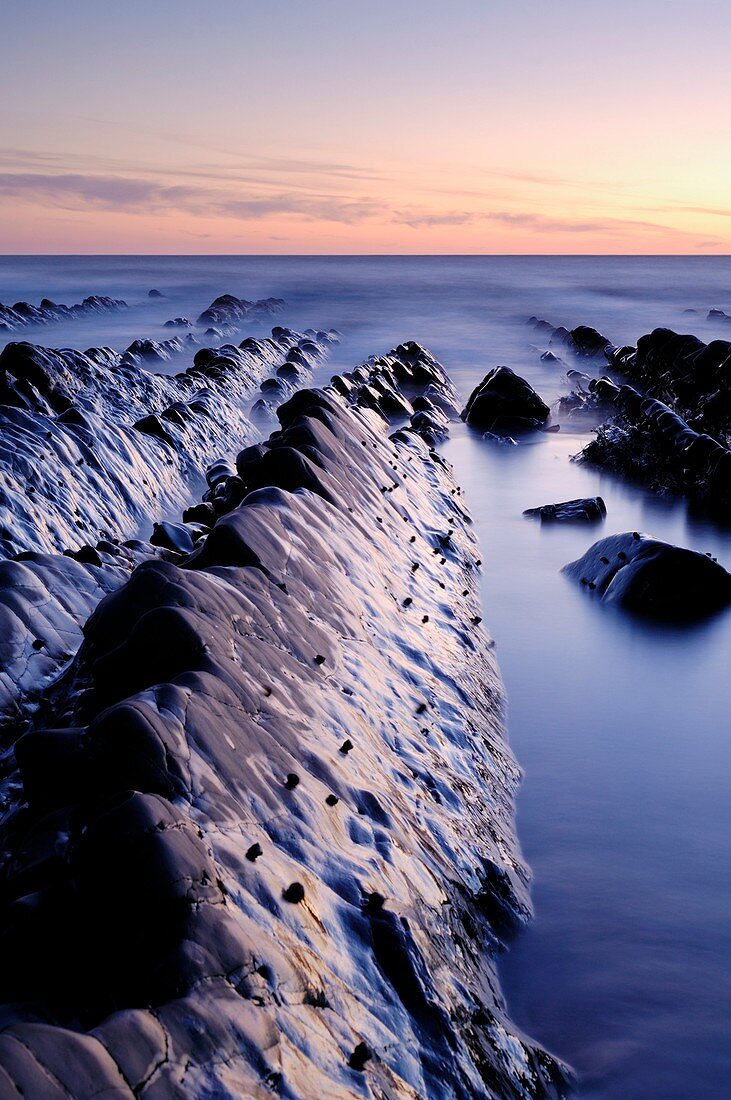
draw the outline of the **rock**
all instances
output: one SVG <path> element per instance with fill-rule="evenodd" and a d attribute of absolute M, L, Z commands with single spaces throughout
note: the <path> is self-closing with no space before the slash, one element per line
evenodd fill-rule
<path fill-rule="evenodd" d="M 563 1068 L 513 1027 L 499 992 L 494 956 L 506 935 L 528 917 L 527 876 L 514 833 L 512 799 L 520 775 L 502 734 L 503 693 L 488 638 L 478 625 L 478 546 L 449 467 L 414 431 L 393 432 L 369 404 L 378 381 L 392 388 L 395 371 L 435 379 L 440 371 L 424 352 L 406 344 L 380 369 L 367 363 L 345 398 L 330 390 L 298 390 L 277 411 L 280 427 L 264 444 L 239 454 L 237 472 L 194 451 L 215 503 L 234 478 L 261 485 L 212 525 L 204 549 L 176 565 L 167 555 L 142 561 L 92 612 L 78 656 L 42 697 L 33 730 L 20 744 L 0 828 L 4 864 L 0 910 L 2 1033 L 0 1037 L 0 1089 L 12 1095 L 65 1097 L 183 1095 L 196 1099 L 304 1091 L 309 1095 L 466 1096 L 560 1094 L 567 1080 Z M 44 641 L 42 651 L 22 644 L 16 665 L 44 661 L 52 599 L 38 590 L 39 618 L 16 630 L 20 639 Z M 133 431 L 124 442 L 142 447 L 153 479 L 175 465 L 176 451 Z M 226 386 L 237 376 L 217 359 L 188 374 L 196 401 L 205 402 L 207 371 L 218 366 Z M 28 566 L 12 562 L 6 579 L 25 594 Z M 106 571 L 68 559 L 68 576 Z M 417 596 L 412 614 L 400 604 L 407 590 Z M 428 757 L 420 725 L 428 720 Z M 283 1042 L 295 1060 L 281 1059 Z M 0 644 L 11 642 L 4 622 Z"/>
<path fill-rule="evenodd" d="M 544 337 L 548 337 L 551 344 L 563 347 L 578 357 L 587 358 L 609 358 L 613 350 L 611 342 L 594 328 L 582 325 L 570 330 L 562 326 L 555 327 L 550 322 L 534 317 L 528 319 L 528 324 Z M 547 357 L 553 353 L 547 352 Z"/>
<path fill-rule="evenodd" d="M 449 433 L 448 421 L 446 415 L 434 405 L 431 411 L 416 411 L 410 418 L 410 425 L 412 429 L 423 437 L 432 449 L 445 440 Z"/>
<path fill-rule="evenodd" d="M 142 433 L 156 437 L 170 446 L 174 448 L 174 440 L 163 424 L 160 418 L 154 414 L 150 414 L 133 423 L 133 428 Z"/>
<path fill-rule="evenodd" d="M 174 337 L 165 341 L 143 340 L 139 339 L 134 341 L 125 351 L 122 359 L 123 363 L 139 365 L 145 362 L 165 362 L 187 350 L 186 345 L 180 337 Z"/>
<path fill-rule="evenodd" d="M 597 330 L 589 326 L 579 326 L 571 330 L 570 334 L 572 350 L 580 356 L 589 358 L 600 357 L 606 357 L 608 351 L 611 347 L 610 342 Z"/>
<path fill-rule="evenodd" d="M 424 391 L 424 399 L 429 401 L 443 412 L 448 419 L 456 421 L 460 419 L 460 414 L 459 409 L 454 399 L 453 390 L 437 383 L 430 383 Z"/>
<path fill-rule="evenodd" d="M 284 306 L 284 300 L 277 298 L 271 298 L 254 301 L 242 299 L 230 294 L 225 294 L 216 298 L 209 307 L 200 314 L 197 321 L 199 325 L 216 327 L 227 326 L 235 329 L 246 319 L 253 316 L 271 315 L 280 311 Z"/>
<path fill-rule="evenodd" d="M 606 504 L 601 496 L 589 498 L 579 498 L 564 502 L 553 504 L 549 504 L 524 510 L 523 515 L 540 518 L 542 522 L 598 522 L 606 517 Z"/>
<path fill-rule="evenodd" d="M 485 432 L 482 437 L 487 442 L 501 446 L 511 447 L 519 445 L 517 440 L 511 436 L 507 435 L 499 435 L 492 432 Z"/>
<path fill-rule="evenodd" d="M 151 289 L 148 293 L 148 297 L 152 299 L 163 298 L 164 296 L 159 290 L 155 289 Z"/>
<path fill-rule="evenodd" d="M 304 334 L 281 328 L 277 342 L 264 337 L 241 349 L 229 344 L 217 349 L 198 349 L 193 365 L 175 375 L 154 373 L 143 359 L 144 346 L 136 343 L 122 355 L 110 348 L 56 349 L 13 341 L 0 350 L 0 557 L 31 549 L 60 552 L 81 542 L 95 543 L 101 534 L 127 538 L 159 516 L 179 515 L 213 459 L 230 452 L 233 440 L 250 440 L 253 429 L 246 411 L 260 383 L 281 363 L 283 351 L 301 341 Z M 189 349 L 183 337 L 158 345 L 170 358 Z M 320 348 L 323 356 L 333 344 L 330 337 Z M 288 397 L 292 385 L 282 380 Z"/>
<path fill-rule="evenodd" d="M 618 349 L 612 358 L 618 372 L 634 384 L 617 384 L 606 376 L 589 382 L 589 399 L 574 395 L 578 404 L 591 401 L 611 418 L 598 429 L 596 438 L 581 451 L 580 459 L 640 481 L 662 492 L 680 492 L 702 501 L 723 515 L 731 503 L 731 453 L 727 444 L 731 435 L 731 342 L 716 339 L 708 344 L 689 334 L 678 334 L 668 329 L 656 329 L 638 340 L 637 348 Z"/>
<path fill-rule="evenodd" d="M 470 426 L 479 430 L 501 435 L 534 430 L 543 426 L 550 416 L 550 410 L 526 380 L 515 374 L 508 366 L 498 366 L 488 373 L 478 387 L 474 390 L 461 414 L 461 418 Z"/>
<path fill-rule="evenodd" d="M 603 601 L 649 617 L 679 621 L 699 619 L 725 608 L 731 601 L 731 574 L 707 555 L 660 541 L 638 532 L 628 532 L 607 537 L 595 543 L 580 559 L 565 566 L 563 572 L 572 579 L 593 592 Z"/>
<path fill-rule="evenodd" d="M 149 539 L 151 544 L 183 554 L 193 553 L 194 543 L 191 532 L 185 525 L 163 521 L 153 525 L 153 532 Z"/>
<path fill-rule="evenodd" d="M 0 325 L 3 331 L 12 331 L 34 325 L 44 325 L 73 320 L 87 316 L 122 310 L 128 307 L 126 302 L 105 296 L 93 295 L 72 306 L 55 303 L 45 297 L 37 307 L 26 302 L 18 302 L 12 307 L 0 304 Z"/>

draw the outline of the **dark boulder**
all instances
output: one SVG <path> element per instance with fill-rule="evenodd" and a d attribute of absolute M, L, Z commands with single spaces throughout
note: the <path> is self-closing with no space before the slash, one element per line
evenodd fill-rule
<path fill-rule="evenodd" d="M 572 350 L 578 355 L 591 358 L 606 355 L 607 349 L 611 346 L 609 341 L 593 327 L 582 325 L 571 330 Z"/>
<path fill-rule="evenodd" d="M 489 431 L 495 434 L 508 434 L 515 432 L 541 428 L 549 418 L 550 410 L 526 380 L 515 374 L 508 366 L 498 366 L 489 372 L 470 396 L 461 417 L 468 425 L 482 431 Z"/>
<path fill-rule="evenodd" d="M 153 532 L 149 540 L 152 545 L 184 554 L 192 553 L 194 546 L 194 541 L 190 530 L 183 524 L 174 523 L 167 521 L 162 521 L 153 525 Z"/>
<path fill-rule="evenodd" d="M 601 496 L 587 498 L 579 498 L 564 502 L 545 505 L 524 510 L 523 515 L 540 518 L 542 522 L 597 522 L 604 519 L 606 515 L 606 504 Z"/>
<path fill-rule="evenodd" d="M 727 606 L 731 601 L 731 575 L 710 556 L 662 542 L 637 532 L 627 532 L 599 540 L 579 559 L 564 567 L 563 572 L 572 579 L 591 590 L 606 603 L 610 603 L 640 614 L 666 620 L 689 620 L 702 618 Z"/>

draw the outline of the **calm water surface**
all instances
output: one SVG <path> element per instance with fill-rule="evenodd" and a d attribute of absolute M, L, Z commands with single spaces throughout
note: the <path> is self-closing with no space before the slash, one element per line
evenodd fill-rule
<path fill-rule="evenodd" d="M 516 941 L 502 963 L 502 979 L 512 1014 L 523 1028 L 577 1068 L 580 1096 L 597 1100 L 713 1100 L 731 1095 L 731 613 L 684 631 L 654 628 L 597 605 L 558 572 L 601 534 L 637 529 L 715 554 L 731 568 L 731 535 L 683 508 L 569 462 L 586 438 L 567 431 L 518 448 L 492 448 L 458 426 L 446 448 L 470 503 L 483 549 L 485 618 L 495 638 L 509 697 L 510 740 L 526 774 L 517 812 L 520 838 L 534 873 L 535 923 Z M 344 338 L 324 376 L 410 337 L 426 344 L 443 360 L 464 397 L 489 368 L 502 361 L 525 375 L 549 402 L 568 390 L 561 366 L 540 364 L 524 320 L 533 313 L 565 325 L 594 324 L 616 343 L 630 342 L 661 323 L 711 339 L 731 332 L 704 319 L 712 305 L 731 311 L 731 258 L 133 258 L 0 258 L 0 302 L 50 297 L 71 303 L 92 292 L 124 297 L 132 307 L 125 315 L 29 332 L 27 338 L 56 345 L 125 347 L 135 337 L 164 337 L 163 320 L 183 314 L 193 318 L 222 291 L 250 298 L 277 295 L 288 300 L 281 324 L 340 328 Z M 599 530 L 546 529 L 520 515 L 525 507 L 600 491 L 609 514 Z M 151 286 L 168 295 L 162 302 L 146 299 Z"/>

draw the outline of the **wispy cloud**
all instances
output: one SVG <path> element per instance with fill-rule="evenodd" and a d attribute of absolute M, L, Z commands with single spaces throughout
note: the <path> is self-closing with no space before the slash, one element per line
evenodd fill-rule
<path fill-rule="evenodd" d="M 122 128 L 131 136 L 148 138 L 181 146 L 193 150 L 201 150 L 231 159 L 233 166 L 238 165 L 245 169 L 275 174 L 305 174 L 309 173 L 324 174 L 352 179 L 367 179 L 380 178 L 381 172 L 356 164 L 313 157 L 289 157 L 265 156 L 252 153 L 245 153 L 217 142 L 208 141 L 182 134 L 138 128 Z M 80 116 L 85 120 L 107 128 L 113 125 L 119 130 L 118 124 L 94 116 Z"/>
<path fill-rule="evenodd" d="M 197 194 L 195 190 L 184 185 L 166 186 L 146 180 L 116 176 L 93 176 L 70 173 L 27 173 L 0 173 L 0 195 L 18 198 L 39 200 L 44 203 L 68 209 L 77 209 L 81 205 L 110 210 L 131 209 L 142 211 L 146 208 L 165 206 L 178 206 L 195 201 Z"/>
<path fill-rule="evenodd" d="M 170 186 L 179 185 L 180 181 L 203 180 L 230 186 L 249 186 L 258 192 L 281 191 L 285 188 L 318 193 L 325 191 L 343 192 L 351 190 L 353 181 L 366 181 L 371 188 L 375 180 L 387 180 L 383 174 L 356 166 L 315 159 L 276 158 L 237 154 L 224 154 L 231 159 L 178 164 L 136 164 L 132 171 L 128 162 L 121 158 L 85 153 L 34 151 L 17 148 L 0 149 L 0 169 L 12 174 L 36 173 L 52 173 L 56 175 L 86 175 L 96 177 L 134 178 Z"/>
<path fill-rule="evenodd" d="M 148 169 L 132 174 L 110 159 L 8 149 L 0 152 L 0 201 L 20 202 L 38 208 L 40 217 L 51 211 L 83 212 L 96 211 L 144 215 L 186 215 L 193 218 L 223 219 L 246 224 L 281 219 L 346 226 L 371 222 L 425 231 L 467 226 L 501 226 L 544 236 L 576 235 L 628 243 L 675 240 L 704 250 L 723 244 L 705 234 L 700 242 L 691 230 L 632 217 L 594 215 L 570 216 L 571 205 L 560 204 L 559 212 L 509 208 L 510 204 L 482 193 L 476 202 L 464 202 L 464 208 L 439 209 L 427 201 L 404 206 L 389 198 L 390 187 L 373 188 L 375 195 L 362 195 L 355 186 L 325 187 L 317 171 L 351 167 L 321 162 L 251 157 L 263 172 L 253 180 L 237 170 L 229 172 L 220 167 L 171 170 L 167 177 Z M 730 217 L 731 210 L 687 206 L 688 211 Z M 300 170 L 312 170 L 305 185 L 288 177 Z M 678 207 L 657 207 L 657 212 L 677 212 Z M 199 236 L 191 225 L 186 231 Z"/>
<path fill-rule="evenodd" d="M 731 217 L 731 208 L 726 208 L 686 205 L 681 203 L 649 207 L 647 209 L 652 211 L 665 213 L 696 214 L 727 218 Z"/>
<path fill-rule="evenodd" d="M 137 213 L 184 211 L 195 216 L 224 217 L 245 221 L 258 221 L 274 215 L 295 215 L 306 219 L 352 224 L 384 212 L 383 205 L 369 198 L 352 198 L 333 195 L 304 195 L 294 191 L 262 196 L 187 185 L 169 185 L 151 180 L 121 176 L 88 175 L 79 173 L 0 172 L 0 196 L 33 201 L 65 209 L 96 209 Z"/>
<path fill-rule="evenodd" d="M 655 222 L 611 217 L 598 217 L 578 219 L 556 217 L 533 212 L 515 211 L 454 211 L 443 213 L 413 210 L 401 210 L 394 213 L 393 220 L 414 229 L 428 227 L 471 224 L 481 222 L 495 223 L 528 229 L 537 233 L 601 234 L 620 235 L 635 234 L 639 232 L 660 233 L 684 232 Z"/>

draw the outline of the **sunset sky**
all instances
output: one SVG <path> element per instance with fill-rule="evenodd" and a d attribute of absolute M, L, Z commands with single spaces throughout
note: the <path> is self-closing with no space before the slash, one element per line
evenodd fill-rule
<path fill-rule="evenodd" d="M 0 251 L 7 253 L 731 253 L 731 144 L 729 140 L 731 4 L 726 0 L 453 0 L 437 4 L 427 0 L 211 0 L 205 3 L 182 0 L 4 0 L 1 81 L 3 109 L 0 124 Z"/>

